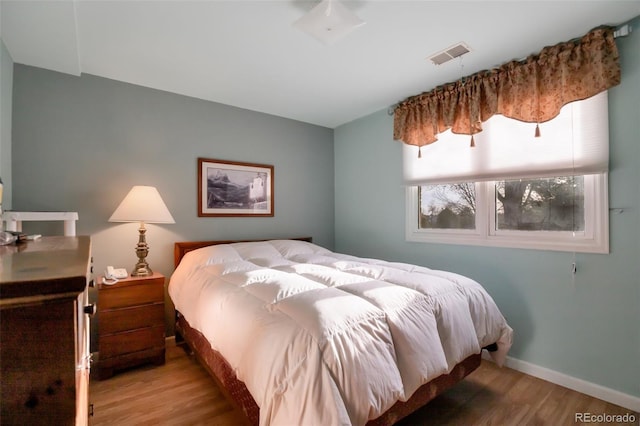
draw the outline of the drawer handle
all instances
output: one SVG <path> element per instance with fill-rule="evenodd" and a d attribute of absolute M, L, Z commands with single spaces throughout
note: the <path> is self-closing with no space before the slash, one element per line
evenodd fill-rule
<path fill-rule="evenodd" d="M 95 315 L 96 311 L 96 305 L 94 304 L 90 304 L 85 306 L 84 307 L 84 313 L 89 315 L 91 316 Z"/>

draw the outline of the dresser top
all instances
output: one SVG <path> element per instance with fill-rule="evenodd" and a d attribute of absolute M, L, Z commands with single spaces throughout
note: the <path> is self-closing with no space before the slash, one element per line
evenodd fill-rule
<path fill-rule="evenodd" d="M 84 289 L 89 271 L 91 245 L 90 236 L 67 237 L 56 236 L 54 237 L 43 237 L 35 241 L 5 246 L 0 246 L 0 299 L 4 300 L 9 298 L 66 293 L 80 292 Z"/>

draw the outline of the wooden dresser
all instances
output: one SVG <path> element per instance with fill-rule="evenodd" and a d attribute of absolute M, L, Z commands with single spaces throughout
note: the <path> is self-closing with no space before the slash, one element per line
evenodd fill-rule
<path fill-rule="evenodd" d="M 90 357 L 88 315 L 94 308 L 88 304 L 88 285 L 91 279 L 91 242 L 88 236 L 73 237 L 44 237 L 35 241 L 0 247 L 0 351 L 1 361 L 0 392 L 1 424 L 6 425 L 38 425 L 42 424 L 71 425 L 88 425 L 88 402 Z"/>
<path fill-rule="evenodd" d="M 165 360 L 164 284 L 166 279 L 162 274 L 155 273 L 147 277 L 129 277 L 111 285 L 104 284 L 101 277 L 98 281 L 98 315 L 99 333 L 98 342 L 99 356 L 97 366 L 98 379 L 102 380 L 111 377 L 116 370 L 150 362 L 159 365 L 164 364 Z"/>

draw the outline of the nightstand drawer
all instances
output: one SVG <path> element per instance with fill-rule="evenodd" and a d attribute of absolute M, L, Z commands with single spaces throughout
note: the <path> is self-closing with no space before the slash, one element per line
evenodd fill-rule
<path fill-rule="evenodd" d="M 121 308 L 150 304 L 156 302 L 160 302 L 164 300 L 164 286 L 156 283 L 157 280 L 145 280 L 133 285 L 111 288 L 102 290 L 99 295 L 99 299 L 98 308 L 100 312 L 108 309 Z"/>
<path fill-rule="evenodd" d="M 150 328 L 145 328 L 132 331 L 105 336 L 101 336 L 99 343 L 99 355 L 101 359 L 106 359 L 116 356 L 140 351 L 151 348 L 158 347 L 164 348 L 164 325 Z"/>
<path fill-rule="evenodd" d="M 159 326 L 164 325 L 164 306 L 161 302 L 154 304 L 100 312 L 99 319 L 99 332 L 101 336 L 114 333 L 148 327 Z"/>

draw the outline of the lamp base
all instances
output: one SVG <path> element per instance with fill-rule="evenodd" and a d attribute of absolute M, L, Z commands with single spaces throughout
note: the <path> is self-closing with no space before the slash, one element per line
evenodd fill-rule
<path fill-rule="evenodd" d="M 139 239 L 138 243 L 136 247 L 136 253 L 138 257 L 138 261 L 134 267 L 131 276 L 136 277 L 145 276 L 149 276 L 153 274 L 153 272 L 146 261 L 146 257 L 148 253 L 148 247 L 145 236 L 146 230 L 142 221 L 139 230 Z"/>
<path fill-rule="evenodd" d="M 153 275 L 153 271 L 151 270 L 146 262 L 142 263 L 138 262 L 135 266 L 131 274 L 132 277 L 149 276 Z"/>

